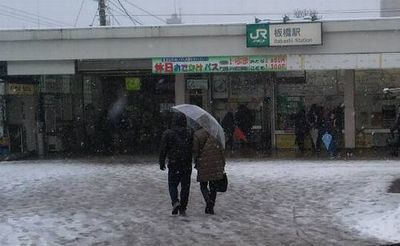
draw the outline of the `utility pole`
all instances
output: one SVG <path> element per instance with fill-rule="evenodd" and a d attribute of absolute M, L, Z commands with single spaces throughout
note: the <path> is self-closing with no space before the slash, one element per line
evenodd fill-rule
<path fill-rule="evenodd" d="M 106 16 L 106 5 L 105 1 L 107 0 L 97 0 L 99 1 L 99 5 L 98 5 L 100 21 L 100 26 L 105 26 L 107 25 Z"/>

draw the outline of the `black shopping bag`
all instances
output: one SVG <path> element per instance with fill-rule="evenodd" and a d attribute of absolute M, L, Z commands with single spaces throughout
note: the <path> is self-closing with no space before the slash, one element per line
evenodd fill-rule
<path fill-rule="evenodd" d="M 218 192 L 225 192 L 227 191 L 228 181 L 226 173 L 224 173 L 223 176 L 224 177 L 220 180 L 218 180 L 214 181 L 214 185 L 215 185 L 217 193 Z"/>

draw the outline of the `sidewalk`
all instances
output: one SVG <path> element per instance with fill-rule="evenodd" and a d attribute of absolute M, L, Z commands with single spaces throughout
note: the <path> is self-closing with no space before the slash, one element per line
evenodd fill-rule
<path fill-rule="evenodd" d="M 239 159 L 252 160 L 400 160 L 400 157 L 393 156 L 387 148 L 363 149 L 357 149 L 349 150 L 339 149 L 337 158 L 331 158 L 326 151 L 322 151 L 319 153 L 314 153 L 310 150 L 307 150 L 303 153 L 293 149 L 289 150 L 273 150 L 264 153 L 251 149 L 243 148 L 232 152 L 226 149 L 225 155 L 228 160 L 241 160 Z M 142 162 L 146 163 L 151 162 L 158 163 L 158 153 L 148 154 L 117 154 L 113 155 L 95 154 L 75 154 L 51 153 L 42 158 L 37 157 L 33 154 L 12 154 L 0 156 L 0 161 L 30 160 L 30 159 L 34 160 L 65 159 L 91 159 L 102 162 L 106 160 L 118 159 L 119 161 L 130 162 Z"/>
<path fill-rule="evenodd" d="M 387 148 L 373 148 L 369 149 L 351 149 L 353 150 L 339 149 L 338 152 L 338 156 L 332 159 L 326 151 L 322 151 L 319 153 L 314 153 L 310 150 L 307 150 L 303 153 L 301 153 L 297 150 L 292 149 L 288 150 L 273 150 L 265 153 L 261 153 L 253 150 L 243 150 L 232 152 L 227 151 L 226 154 L 227 159 L 242 159 L 240 158 L 262 159 L 275 160 L 273 159 L 282 160 L 330 160 L 334 159 L 335 160 L 395 160 L 400 159 L 399 157 L 393 156 Z"/>

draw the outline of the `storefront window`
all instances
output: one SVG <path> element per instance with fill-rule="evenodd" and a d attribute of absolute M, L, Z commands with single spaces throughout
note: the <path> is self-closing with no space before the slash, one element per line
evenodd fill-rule
<path fill-rule="evenodd" d="M 336 108 L 343 106 L 343 74 L 339 71 L 307 71 L 304 75 L 303 81 L 298 75 L 294 80 L 291 75 L 285 79 L 283 75 L 277 76 L 276 89 L 276 130 L 281 130 L 289 132 L 293 132 L 294 128 L 294 118 L 296 113 L 303 109 L 307 112 L 313 104 L 322 109 L 324 115 Z"/>
<path fill-rule="evenodd" d="M 74 75 L 46 75 L 41 78 L 40 86 L 42 114 L 43 119 L 39 120 L 44 122 L 44 130 L 46 134 L 47 151 L 52 152 L 66 152 L 77 151 L 83 142 L 84 131 L 83 126 L 82 91 L 82 84 L 79 77 Z"/>
<path fill-rule="evenodd" d="M 233 124 L 244 132 L 247 137 L 248 145 L 260 149 L 266 149 L 270 147 L 271 139 L 270 140 L 271 130 L 272 108 L 273 87 L 272 78 L 272 73 L 231 73 L 227 74 L 215 74 L 211 76 L 211 82 L 212 114 L 226 127 L 226 120 L 233 117 Z M 229 132 L 228 128 L 225 132 Z"/>
<path fill-rule="evenodd" d="M 396 110 L 397 106 L 400 102 L 400 94 L 392 93 L 384 93 L 384 88 L 400 88 L 400 70 L 366 70 L 364 71 L 356 71 L 355 81 L 356 85 L 356 127 L 358 130 L 367 129 L 388 129 L 394 121 L 396 117 Z"/>

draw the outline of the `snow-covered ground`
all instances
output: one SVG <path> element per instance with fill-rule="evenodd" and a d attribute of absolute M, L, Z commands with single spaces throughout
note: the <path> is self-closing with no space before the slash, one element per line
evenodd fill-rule
<path fill-rule="evenodd" d="M 393 161 L 229 161 L 227 168 L 229 182 L 228 193 L 218 194 L 215 215 L 204 215 L 204 205 L 194 171 L 187 217 L 175 217 L 170 214 L 171 207 L 167 190 L 167 172 L 161 172 L 155 162 L 143 161 L 130 161 L 110 159 L 0 162 L 0 245 L 376 245 L 400 242 L 400 194 L 392 194 L 385 192 L 393 179 L 400 178 L 400 162 Z"/>

